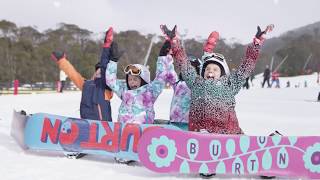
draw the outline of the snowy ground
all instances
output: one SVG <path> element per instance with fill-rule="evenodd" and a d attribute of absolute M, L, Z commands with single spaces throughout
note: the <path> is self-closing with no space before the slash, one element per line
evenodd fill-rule
<path fill-rule="evenodd" d="M 62 94 L 36 94 L 12 96 L 13 95 L 0 96 L 0 180 L 58 180 L 62 179 L 71 180 L 76 180 L 113 179 L 115 178 L 124 179 L 196 179 L 200 177 L 192 176 L 186 176 L 180 177 L 173 175 L 156 174 L 139 165 L 131 167 L 124 165 L 114 163 L 112 159 L 104 157 L 90 156 L 90 155 L 78 160 L 70 160 L 60 155 L 37 152 L 24 152 L 10 136 L 10 130 L 11 118 L 13 109 L 19 110 L 24 109 L 29 113 L 44 112 L 75 117 L 79 117 L 79 105 L 81 92 L 67 92 Z M 281 78 L 281 87 L 285 86 L 286 81 L 290 80 L 292 86 L 296 85 L 300 83 L 300 88 L 279 88 L 281 89 L 269 88 L 261 89 L 260 84 L 261 78 L 257 78 L 253 81 L 254 87 L 249 90 L 242 90 L 237 97 L 237 101 L 236 110 L 240 124 L 245 133 L 251 135 L 266 135 L 276 129 L 286 135 L 316 135 L 320 136 L 320 103 L 316 101 L 320 88 L 316 82 L 317 74 L 291 78 Z M 156 118 L 163 119 L 168 119 L 169 110 L 172 94 L 172 90 L 165 90 L 159 98 L 155 106 L 156 112 Z M 117 116 L 117 109 L 120 103 L 118 98 L 112 99 L 113 117 L 115 120 Z M 309 88 L 303 88 L 305 79 Z"/>

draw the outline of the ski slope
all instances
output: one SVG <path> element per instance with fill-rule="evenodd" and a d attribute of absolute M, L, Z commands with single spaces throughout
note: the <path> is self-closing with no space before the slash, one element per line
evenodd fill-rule
<path fill-rule="evenodd" d="M 16 96 L 10 95 L 0 97 L 0 180 L 59 180 L 63 179 L 68 180 L 77 180 L 120 179 L 140 179 L 144 180 L 157 179 L 201 179 L 197 176 L 193 175 L 183 175 L 182 178 L 177 175 L 167 175 L 154 173 L 139 165 L 130 167 L 126 165 L 116 164 L 111 158 L 94 156 L 90 155 L 78 160 L 74 160 L 68 159 L 59 154 L 44 152 L 24 152 L 17 144 L 10 135 L 10 130 L 11 118 L 13 109 L 19 110 L 23 109 L 30 113 L 43 112 L 75 117 L 79 117 L 79 105 L 81 96 L 81 92 L 66 92 L 64 93 L 20 95 Z M 251 135 L 267 135 L 271 132 L 276 129 L 285 135 L 316 135 L 320 136 L 320 102 L 316 102 L 320 87 L 316 82 L 317 74 L 288 78 L 280 78 L 281 86 L 285 86 L 286 81 L 290 80 L 293 88 L 279 88 L 281 89 L 270 88 L 260 89 L 261 76 L 254 79 L 252 88 L 248 90 L 241 90 L 236 99 L 236 111 L 240 125 L 246 134 Z M 163 91 L 155 105 L 157 119 L 168 119 L 170 105 L 172 94 L 172 90 L 168 89 Z M 113 119 L 117 119 L 117 109 L 120 104 L 120 100 L 116 97 L 112 99 Z M 300 88 L 294 88 L 294 84 L 300 83 Z M 308 87 L 304 88 L 304 81 L 307 81 Z"/>

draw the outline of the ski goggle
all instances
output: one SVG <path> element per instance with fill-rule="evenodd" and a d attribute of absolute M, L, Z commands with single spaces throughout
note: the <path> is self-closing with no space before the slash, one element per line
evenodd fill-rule
<path fill-rule="evenodd" d="M 224 56 L 222 54 L 216 53 L 212 53 L 211 55 L 204 58 L 204 62 L 212 58 L 214 58 L 220 60 L 222 62 L 226 61 L 225 60 Z"/>
<path fill-rule="evenodd" d="M 140 75 L 141 73 L 141 69 L 131 64 L 127 66 L 124 70 L 125 73 L 128 74 L 130 73 L 132 75 Z"/>

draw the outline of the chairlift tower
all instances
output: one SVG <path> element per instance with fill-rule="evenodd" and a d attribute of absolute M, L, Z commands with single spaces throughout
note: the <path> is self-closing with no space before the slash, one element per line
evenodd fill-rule
<path fill-rule="evenodd" d="M 274 56 L 273 55 L 270 63 L 270 72 L 272 72 L 273 64 L 274 60 Z"/>
<path fill-rule="evenodd" d="M 303 67 L 303 70 L 304 72 L 312 56 L 312 53 L 310 53 Z"/>
<path fill-rule="evenodd" d="M 274 73 L 276 71 L 278 71 L 278 70 L 281 66 L 286 60 L 288 57 L 288 55 L 286 55 L 282 60 L 280 63 L 281 64 L 277 64 L 279 65 L 274 69 Z"/>
<path fill-rule="evenodd" d="M 153 44 L 154 43 L 156 39 L 156 35 L 154 33 L 151 39 L 151 41 L 149 45 L 148 50 L 144 59 L 144 66 L 146 66 L 147 65 L 148 59 L 150 55 Z"/>

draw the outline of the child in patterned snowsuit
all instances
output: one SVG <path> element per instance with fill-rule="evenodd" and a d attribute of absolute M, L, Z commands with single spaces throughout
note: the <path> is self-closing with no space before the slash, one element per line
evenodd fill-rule
<path fill-rule="evenodd" d="M 180 128 L 184 130 L 188 130 L 189 114 L 190 105 L 191 97 L 191 91 L 184 80 L 183 79 L 181 74 L 180 72 L 178 76 L 178 80 L 172 84 L 170 84 L 173 88 L 173 95 L 170 108 L 170 124 L 171 124 Z M 194 57 L 193 58 L 189 57 L 188 59 L 190 60 L 192 66 L 199 71 L 199 66 L 200 68 L 201 63 L 199 59 Z"/>
<path fill-rule="evenodd" d="M 182 77 L 186 82 L 191 91 L 191 101 L 189 117 L 189 130 L 194 131 L 206 131 L 210 133 L 225 134 L 243 134 L 238 122 L 234 108 L 235 108 L 235 96 L 240 90 L 246 78 L 249 77 L 255 66 L 263 39 L 262 35 L 266 33 L 269 29 L 268 28 L 262 32 L 258 27 L 258 31 L 254 40 L 253 44 L 249 45 L 246 51 L 245 57 L 242 61 L 238 69 L 234 72 L 230 73 L 225 59 L 221 55 L 213 53 L 207 53 L 204 57 L 204 62 L 199 77 L 196 73 L 194 69 L 190 64 L 185 53 L 176 37 L 172 39 L 173 53 L 175 59 L 181 64 L 182 70 Z"/>
<path fill-rule="evenodd" d="M 150 73 L 147 67 L 139 64 L 129 64 L 124 70 L 126 77 L 125 81 L 118 80 L 116 76 L 117 70 L 117 63 L 121 55 L 120 54 L 117 43 L 113 42 L 113 38 L 109 38 L 108 40 L 111 46 L 103 49 L 103 58 L 101 58 L 101 64 L 106 66 L 106 74 L 105 72 L 106 85 L 110 87 L 115 94 L 122 100 L 118 113 L 118 122 L 126 123 L 149 124 L 153 124 L 155 116 L 154 107 L 153 108 L 155 102 L 167 83 L 175 82 L 176 78 L 173 65 L 173 57 L 169 54 L 171 45 L 169 41 L 166 41 L 160 51 L 157 63 L 156 76 L 154 80 L 150 82 Z M 135 161 L 119 158 L 114 159 L 119 163 L 124 163 L 128 164 Z"/>
<path fill-rule="evenodd" d="M 189 117 L 189 113 L 191 98 L 191 91 L 182 77 L 181 71 L 181 67 L 178 65 L 179 77 L 178 81 L 172 85 L 174 91 L 173 94 L 170 111 L 170 123 L 184 130 L 188 130 Z M 217 41 L 219 38 L 219 33 L 214 31 L 209 36 L 203 48 L 204 54 L 208 53 L 212 53 Z M 188 60 L 189 60 L 191 65 L 195 68 L 197 74 L 199 75 L 200 73 L 200 69 L 202 62 L 201 60 L 193 56 L 188 56 Z"/>
<path fill-rule="evenodd" d="M 169 55 L 170 46 L 170 42 L 166 42 L 160 51 L 160 53 L 157 62 L 156 76 L 154 80 L 150 82 L 150 73 L 147 67 L 139 64 L 131 64 L 127 66 L 124 70 L 126 74 L 126 82 L 120 81 L 116 78 L 117 68 L 117 62 L 119 58 L 113 58 L 113 54 L 117 54 L 117 44 L 113 42 L 110 49 L 108 49 L 110 52 L 110 56 L 105 56 L 111 60 L 107 65 L 106 74 L 106 83 L 112 90 L 122 101 L 122 102 L 119 108 L 118 121 L 127 123 L 152 124 L 154 121 L 155 116 L 154 107 L 153 107 L 156 100 L 164 88 L 167 82 L 175 82 L 176 79 L 173 64 L 173 59 L 171 55 Z"/>

